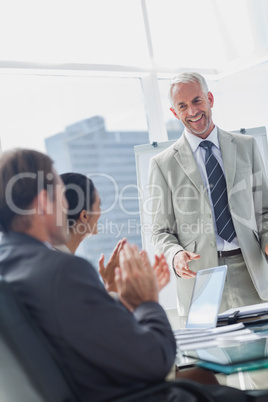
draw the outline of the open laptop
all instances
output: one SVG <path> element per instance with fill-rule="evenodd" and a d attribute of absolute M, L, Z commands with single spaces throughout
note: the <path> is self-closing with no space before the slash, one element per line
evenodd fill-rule
<path fill-rule="evenodd" d="M 194 286 L 187 320 L 186 327 L 188 329 L 207 329 L 216 327 L 225 282 L 227 271 L 227 266 L 225 265 L 202 270 L 198 272 L 195 278 Z"/>
<path fill-rule="evenodd" d="M 227 271 L 227 266 L 225 265 L 215 267 L 202 270 L 198 272 L 195 278 L 194 286 L 189 311 L 186 326 L 186 330 L 200 330 L 204 329 L 215 328 L 217 323 L 218 315 L 221 303 L 222 297 Z"/>

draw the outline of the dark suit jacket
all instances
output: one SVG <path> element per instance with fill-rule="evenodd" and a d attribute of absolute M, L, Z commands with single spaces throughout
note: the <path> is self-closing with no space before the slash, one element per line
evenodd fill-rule
<path fill-rule="evenodd" d="M 103 401 L 156 381 L 163 380 L 174 362 L 176 346 L 173 334 L 165 313 L 160 305 L 154 302 L 147 302 L 140 305 L 133 314 L 127 311 L 122 304 L 108 295 L 95 270 L 86 259 L 50 250 L 46 245 L 27 235 L 12 232 L 3 236 L 0 247 L 0 273 L 10 283 L 21 301 L 27 308 L 51 342 L 59 358 L 73 379 L 83 401 Z"/>

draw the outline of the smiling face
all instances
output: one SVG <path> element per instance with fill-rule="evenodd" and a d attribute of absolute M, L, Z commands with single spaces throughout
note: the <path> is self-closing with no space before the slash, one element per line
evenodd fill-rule
<path fill-rule="evenodd" d="M 190 133 L 204 139 L 210 134 L 214 127 L 214 124 L 212 120 L 212 113 L 211 109 L 214 103 L 214 98 L 211 92 L 204 93 L 199 83 L 195 82 L 174 84 L 171 92 L 173 103 L 173 108 L 170 108 L 175 117 L 181 121 Z"/>

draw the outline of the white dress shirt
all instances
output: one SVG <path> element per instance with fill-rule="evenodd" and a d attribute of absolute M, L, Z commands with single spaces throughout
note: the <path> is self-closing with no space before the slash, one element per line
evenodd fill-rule
<path fill-rule="evenodd" d="M 218 251 L 226 251 L 239 248 L 239 244 L 236 236 L 230 243 L 220 237 L 217 232 L 217 228 L 215 222 L 215 218 L 213 205 L 211 197 L 210 188 L 208 181 L 206 169 L 205 164 L 205 149 L 198 145 L 204 140 L 190 133 L 185 128 L 185 135 L 188 142 L 191 148 L 205 186 L 207 190 L 208 194 L 213 215 L 213 219 L 215 232 L 216 236 L 217 248 Z M 212 131 L 206 139 L 210 141 L 214 144 L 212 147 L 212 153 L 216 158 L 220 165 L 225 176 L 225 174 L 219 142 L 218 139 L 217 129 L 216 125 Z"/>

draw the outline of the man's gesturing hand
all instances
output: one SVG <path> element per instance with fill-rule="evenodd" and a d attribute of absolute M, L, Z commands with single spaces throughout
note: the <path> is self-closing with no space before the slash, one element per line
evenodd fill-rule
<path fill-rule="evenodd" d="M 177 274 L 182 278 L 192 278 L 196 276 L 195 272 L 190 270 L 188 264 L 188 262 L 192 260 L 199 259 L 200 255 L 187 251 L 179 251 L 175 256 L 173 262 L 174 268 Z"/>
<path fill-rule="evenodd" d="M 115 280 L 119 298 L 124 305 L 130 310 L 132 311 L 143 302 L 150 301 L 158 302 L 158 286 L 156 276 L 146 254 L 142 258 L 136 245 L 131 246 L 127 242 L 120 251 L 119 262 L 120 267 L 117 267 L 115 273 Z M 145 265 L 143 260 L 144 258 L 148 260 Z"/>

